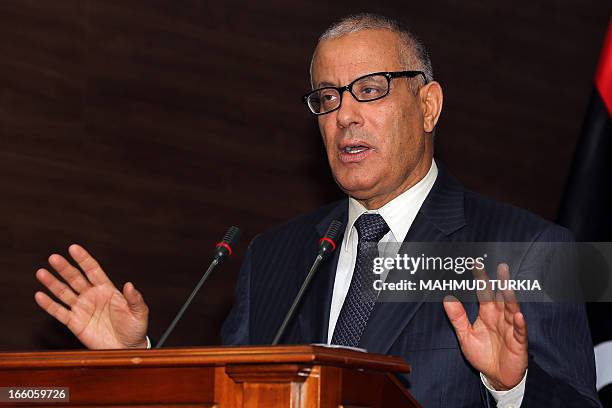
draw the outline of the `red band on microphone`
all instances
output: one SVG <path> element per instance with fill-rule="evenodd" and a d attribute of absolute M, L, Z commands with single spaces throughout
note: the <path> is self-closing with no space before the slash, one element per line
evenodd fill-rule
<path fill-rule="evenodd" d="M 232 250 L 230 246 L 226 243 L 224 242 L 220 242 L 216 244 L 217 249 L 219 247 L 223 247 L 227 249 L 229 253 L 228 256 L 231 256 L 232 254 Z"/>
<path fill-rule="evenodd" d="M 319 240 L 319 244 L 320 244 L 324 241 L 325 241 L 329 242 L 332 246 L 332 252 L 336 249 L 336 245 L 334 241 L 331 239 L 327 237 L 323 237 Z"/>

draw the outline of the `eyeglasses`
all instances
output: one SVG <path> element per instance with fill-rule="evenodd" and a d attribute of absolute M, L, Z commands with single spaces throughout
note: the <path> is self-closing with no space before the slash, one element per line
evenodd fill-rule
<path fill-rule="evenodd" d="M 356 79 L 346 86 L 334 87 L 330 86 L 321 88 L 314 90 L 303 96 L 303 100 L 313 114 L 318 115 L 326 114 L 334 111 L 340 108 L 344 91 L 348 91 L 358 102 L 371 102 L 383 98 L 389 94 L 391 79 L 395 78 L 404 77 L 412 78 L 421 75 L 427 84 L 427 79 L 425 75 L 422 71 L 400 71 L 396 72 L 380 72 L 368 74 L 360 77 Z"/>

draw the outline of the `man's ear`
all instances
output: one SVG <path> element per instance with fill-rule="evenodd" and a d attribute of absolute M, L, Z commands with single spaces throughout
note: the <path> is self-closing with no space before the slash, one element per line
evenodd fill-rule
<path fill-rule="evenodd" d="M 443 102 L 443 94 L 442 89 L 439 83 L 435 81 L 433 81 L 420 88 L 419 92 L 423 114 L 423 122 L 424 130 L 427 134 L 433 132 L 441 113 Z"/>

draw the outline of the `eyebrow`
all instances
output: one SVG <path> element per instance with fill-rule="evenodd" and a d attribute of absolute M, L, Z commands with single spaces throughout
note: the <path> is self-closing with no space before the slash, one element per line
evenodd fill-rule
<path fill-rule="evenodd" d="M 336 87 L 336 85 L 332 83 L 324 81 L 325 82 L 318 83 L 316 87 L 314 88 L 316 89 L 324 87 Z"/>
<path fill-rule="evenodd" d="M 325 87 L 332 87 L 336 88 L 342 86 L 342 85 L 339 86 L 335 84 L 330 82 L 325 81 L 317 84 L 317 86 L 312 89 L 314 90 L 319 89 Z M 371 74 L 373 73 L 366 73 L 355 78 L 354 80 L 358 78 L 360 78 Z"/>

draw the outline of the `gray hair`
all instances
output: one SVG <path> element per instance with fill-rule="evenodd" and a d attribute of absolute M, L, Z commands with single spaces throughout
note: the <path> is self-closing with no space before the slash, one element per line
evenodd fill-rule
<path fill-rule="evenodd" d="M 384 16 L 371 13 L 362 13 L 348 16 L 331 25 L 319 38 L 317 45 L 326 40 L 338 38 L 353 33 L 370 29 L 379 29 L 388 30 L 397 34 L 400 40 L 400 53 L 399 58 L 404 70 L 418 70 L 424 72 L 427 83 L 433 80 L 433 70 L 430 58 L 426 48 L 420 40 L 409 31 L 407 27 L 398 21 Z M 311 60 L 309 72 L 312 86 L 312 71 L 316 49 Z"/>

